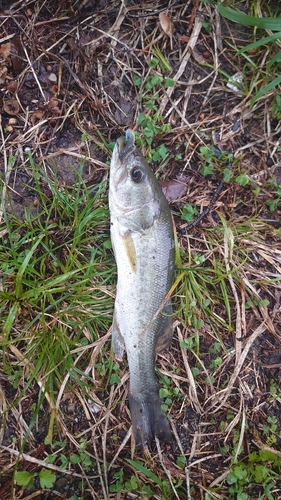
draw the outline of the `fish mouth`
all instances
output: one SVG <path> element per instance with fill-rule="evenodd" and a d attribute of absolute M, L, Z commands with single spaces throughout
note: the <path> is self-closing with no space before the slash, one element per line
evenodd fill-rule
<path fill-rule="evenodd" d="M 127 177 L 127 170 L 126 165 L 129 158 L 132 153 L 136 150 L 135 141 L 135 135 L 131 130 L 127 130 L 125 135 L 118 138 L 115 145 L 112 156 L 110 170 L 111 168 L 111 177 L 115 176 L 114 177 L 114 181 L 116 185 L 120 185 Z"/>
<path fill-rule="evenodd" d="M 117 140 L 118 153 L 119 159 L 121 163 L 133 152 L 134 152 L 136 148 L 135 143 L 135 136 L 133 131 L 129 129 L 126 132 L 125 141 L 123 136 Z"/>

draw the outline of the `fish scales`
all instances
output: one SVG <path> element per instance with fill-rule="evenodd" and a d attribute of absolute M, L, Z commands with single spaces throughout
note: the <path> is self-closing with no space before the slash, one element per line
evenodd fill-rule
<path fill-rule="evenodd" d="M 110 170 L 109 202 L 111 222 L 111 238 L 117 266 L 118 275 L 113 324 L 113 342 L 116 355 L 121 358 L 126 348 L 130 377 L 129 401 L 136 444 L 144 448 L 152 441 L 155 435 L 166 442 L 172 438 L 169 425 L 161 409 L 158 383 L 155 372 L 155 350 L 168 346 L 172 336 L 172 311 L 170 298 L 165 304 L 164 300 L 172 284 L 174 264 L 174 245 L 172 219 L 168 203 L 153 173 L 145 160 L 134 144 L 134 134 L 129 130 L 126 134 L 126 145 L 123 138 L 118 139 L 113 152 Z M 162 306 L 162 312 L 157 312 Z"/>

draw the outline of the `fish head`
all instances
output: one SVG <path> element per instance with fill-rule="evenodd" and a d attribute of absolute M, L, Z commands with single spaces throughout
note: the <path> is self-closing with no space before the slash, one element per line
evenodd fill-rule
<path fill-rule="evenodd" d="M 127 130 L 126 134 L 126 138 L 122 137 L 118 139 L 115 145 L 110 166 L 110 177 L 109 196 L 110 212 L 117 215 L 128 218 L 131 213 L 131 221 L 134 216 L 134 221 L 143 228 L 149 227 L 160 212 L 161 204 L 166 202 L 160 186 L 144 157 L 136 147 L 134 134 L 131 130 Z"/>

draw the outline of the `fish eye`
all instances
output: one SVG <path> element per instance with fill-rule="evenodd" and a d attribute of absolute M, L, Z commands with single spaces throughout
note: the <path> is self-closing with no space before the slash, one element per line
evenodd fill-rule
<path fill-rule="evenodd" d="M 135 167 L 131 170 L 131 176 L 132 180 L 136 183 L 140 183 L 142 180 L 144 176 L 143 172 L 139 169 L 139 168 Z"/>

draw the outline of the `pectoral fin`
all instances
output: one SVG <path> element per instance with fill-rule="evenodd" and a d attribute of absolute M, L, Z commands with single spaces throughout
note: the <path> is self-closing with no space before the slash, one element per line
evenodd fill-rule
<path fill-rule="evenodd" d="M 133 272 L 136 272 L 137 263 L 136 252 L 134 242 L 131 233 L 128 232 L 127 234 L 122 237 L 129 263 Z"/>

